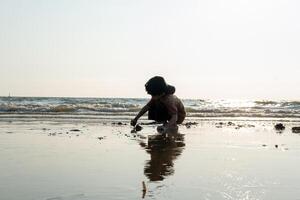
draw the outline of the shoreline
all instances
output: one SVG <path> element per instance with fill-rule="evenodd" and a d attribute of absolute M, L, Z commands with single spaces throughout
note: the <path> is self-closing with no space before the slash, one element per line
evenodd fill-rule
<path fill-rule="evenodd" d="M 116 122 L 129 123 L 130 121 L 135 115 L 130 116 L 126 115 L 121 116 L 119 115 L 110 116 L 100 115 L 78 115 L 66 114 L 68 115 L 56 114 L 51 115 L 45 114 L 40 114 L 42 115 L 36 114 L 32 115 L 22 114 L 0 114 L 0 120 L 4 122 L 9 122 L 18 121 L 22 122 L 43 121 L 47 121 L 66 122 L 71 121 L 69 122 L 82 121 L 88 123 L 88 122 L 93 123 L 112 122 Z M 187 116 L 183 123 L 190 122 L 215 121 L 237 121 L 262 122 L 267 121 L 265 122 L 284 123 L 296 123 L 300 122 L 300 118 L 296 117 L 291 118 L 285 117 L 191 117 Z M 148 120 L 146 116 L 140 118 L 139 122 L 146 123 L 150 123 L 154 121 Z"/>
<path fill-rule="evenodd" d="M 75 120 L 75 121 L 33 119 L 29 121 L 0 121 L 0 170 L 5 173 L 0 173 L 0 193 L 4 199 L 15 200 L 21 199 L 26 200 L 54 200 L 141 199 L 145 194 L 144 199 L 192 199 L 196 197 L 202 199 L 240 199 L 244 198 L 255 199 L 289 199 L 300 195 L 300 190 L 298 182 L 300 178 L 296 163 L 300 162 L 300 135 L 291 132 L 291 128 L 300 122 L 288 122 L 283 124 L 287 127 L 284 131 L 278 132 L 273 128 L 277 121 L 222 120 L 203 120 L 197 121 L 185 120 L 185 125 L 179 126 L 179 132 L 185 136 L 181 144 L 152 148 L 147 142 L 147 137 L 156 133 L 156 125 L 140 125 L 144 128 L 137 133 L 131 133 L 131 128 L 128 121 Z M 146 184 L 147 192 L 143 194 L 142 182 Z"/>

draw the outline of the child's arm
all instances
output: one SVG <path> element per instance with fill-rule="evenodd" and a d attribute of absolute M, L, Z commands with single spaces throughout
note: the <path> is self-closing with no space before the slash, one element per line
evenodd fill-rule
<path fill-rule="evenodd" d="M 148 111 L 150 106 L 149 107 L 149 103 L 144 106 L 133 120 L 131 120 L 131 125 L 134 126 L 135 126 L 139 118 L 143 115 Z"/>

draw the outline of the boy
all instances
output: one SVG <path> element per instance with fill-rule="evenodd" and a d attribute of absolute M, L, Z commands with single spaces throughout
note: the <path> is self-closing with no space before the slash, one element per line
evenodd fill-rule
<path fill-rule="evenodd" d="M 153 120 L 164 123 L 164 125 L 157 128 L 158 132 L 162 133 L 177 132 L 178 128 L 177 124 L 180 124 L 184 121 L 186 114 L 184 106 L 180 99 L 174 95 L 175 91 L 175 87 L 167 84 L 166 83 L 163 77 L 155 76 L 148 81 L 145 85 L 145 88 L 148 94 L 152 96 L 151 100 L 145 105 L 133 120 L 131 120 L 131 126 L 135 126 L 139 118 L 148 111 L 148 119 Z"/>

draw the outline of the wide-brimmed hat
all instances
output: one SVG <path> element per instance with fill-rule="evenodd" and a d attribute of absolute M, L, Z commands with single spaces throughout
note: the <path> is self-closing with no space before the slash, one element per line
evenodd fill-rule
<path fill-rule="evenodd" d="M 152 96 L 164 94 L 174 94 L 175 92 L 175 87 L 167 84 L 163 77 L 159 76 L 156 76 L 152 78 L 148 80 L 149 81 L 145 84 L 145 88 L 148 94 L 152 95 Z"/>

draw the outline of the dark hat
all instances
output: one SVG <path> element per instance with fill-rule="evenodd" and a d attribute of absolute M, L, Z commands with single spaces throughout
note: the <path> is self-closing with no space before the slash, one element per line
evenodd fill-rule
<path fill-rule="evenodd" d="M 153 96 L 158 95 L 160 95 L 164 93 L 167 94 L 174 94 L 175 92 L 175 87 L 167 84 L 164 79 L 165 78 L 158 76 L 156 76 L 152 78 L 145 84 L 145 86 L 147 93 Z"/>

